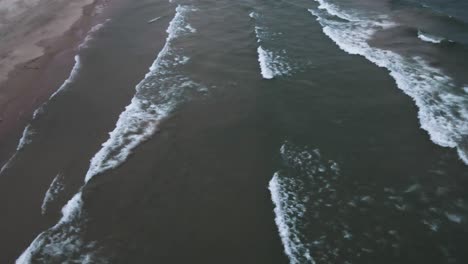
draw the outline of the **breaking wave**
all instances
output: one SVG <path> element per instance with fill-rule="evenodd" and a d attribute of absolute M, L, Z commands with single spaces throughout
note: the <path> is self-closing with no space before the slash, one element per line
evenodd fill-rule
<path fill-rule="evenodd" d="M 165 45 L 157 57 L 146 76 L 136 87 L 136 93 L 131 102 L 121 114 L 117 122 L 115 129 L 109 134 L 109 138 L 102 146 L 99 152 L 92 158 L 89 170 L 86 175 L 85 182 L 100 173 L 118 166 L 126 160 L 134 148 L 154 134 L 160 121 L 166 117 L 183 99 L 187 90 L 197 90 L 202 87 L 188 78 L 173 71 L 176 66 L 186 63 L 190 58 L 180 55 L 172 45 L 174 40 L 180 35 L 190 33 L 194 33 L 195 29 L 188 24 L 185 19 L 186 14 L 195 9 L 185 6 L 177 6 L 176 13 L 167 30 L 168 35 Z"/>
<path fill-rule="evenodd" d="M 312 186 L 314 179 L 320 179 L 325 181 L 327 176 L 333 180 L 339 176 L 339 170 L 338 166 L 335 162 L 331 161 L 326 162 L 322 160 L 320 152 L 318 149 L 311 150 L 306 148 L 299 148 L 288 142 L 282 145 L 280 150 L 283 166 L 282 170 L 275 173 L 269 184 L 272 200 L 275 206 L 275 220 L 285 252 L 289 259 L 291 264 L 315 263 L 314 258 L 312 256 L 314 247 L 308 235 L 307 224 L 310 220 L 311 209 L 308 205 L 313 197 L 313 193 L 317 186 Z M 330 184 L 322 184 L 320 188 L 325 190 L 329 189 Z"/>
<path fill-rule="evenodd" d="M 187 62 L 187 57 L 179 55 L 180 51 L 172 44 L 177 37 L 196 31 L 186 22 L 186 15 L 195 9 L 188 6 L 179 5 L 176 9 L 176 13 L 167 30 L 168 35 L 166 43 L 143 80 L 136 86 L 136 93 L 130 104 L 120 116 L 115 128 L 110 134 L 109 140 L 104 143 L 101 149 L 92 159 L 85 180 L 86 182 L 96 175 L 121 164 L 138 144 L 147 139 L 156 131 L 157 125 L 186 95 L 186 91 L 201 87 L 183 75 L 178 74 L 175 70 L 178 65 Z M 84 242 L 81 236 L 87 221 L 85 213 L 82 209 L 82 192 L 81 190 L 62 208 L 62 217 L 57 224 L 39 235 L 22 254 L 17 260 L 18 264 L 42 262 L 65 263 L 107 263 L 105 259 L 98 257 L 99 249 L 95 242 Z"/>
<path fill-rule="evenodd" d="M 350 54 L 362 55 L 370 61 L 389 70 L 392 77 L 396 80 L 397 86 L 413 99 L 419 109 L 418 116 L 422 128 L 428 132 L 432 141 L 440 146 L 456 148 L 461 159 L 468 165 L 468 98 L 462 93 L 463 89 L 451 78 L 446 75 L 440 70 L 431 66 L 420 57 L 404 57 L 392 51 L 371 47 L 367 41 L 372 38 L 373 34 L 378 31 L 392 26 L 395 24 L 381 15 L 374 18 L 369 18 L 354 12 L 341 10 L 338 6 L 322 0 L 316 0 L 319 4 L 318 9 L 309 9 L 321 25 L 324 33 L 329 37 L 343 50 Z"/>
<path fill-rule="evenodd" d="M 438 44 L 445 40 L 443 37 L 440 37 L 428 34 L 429 33 L 425 33 L 419 30 L 418 33 L 418 38 L 422 40 L 423 41 L 431 43 Z"/>
<path fill-rule="evenodd" d="M 287 54 L 285 50 L 281 49 L 268 48 L 267 42 L 272 41 L 271 36 L 274 33 L 268 33 L 268 30 L 266 26 L 255 26 L 255 31 L 257 42 L 259 45 L 257 49 L 259 65 L 260 65 L 261 74 L 264 79 L 272 79 L 275 77 L 288 75 L 293 69 L 287 61 Z M 261 18 L 259 14 L 255 12 L 251 12 L 249 15 L 250 17 L 258 22 Z"/>
<path fill-rule="evenodd" d="M 281 146 L 280 152 L 282 165 L 268 184 L 274 206 L 275 220 L 285 253 L 289 258 L 291 264 L 309 263 L 397 263 L 402 261 L 401 253 L 408 250 L 408 242 L 424 238 L 427 245 L 437 245 L 448 258 L 454 259 L 453 250 L 457 250 L 449 242 L 442 244 L 435 237 L 448 235 L 440 230 L 458 232 L 465 229 L 463 225 L 468 219 L 468 202 L 454 183 L 434 182 L 433 178 L 408 179 L 408 184 L 395 184 L 399 187 L 381 184 L 378 180 L 361 182 L 358 175 L 353 175 L 342 169 L 337 162 L 325 158 L 319 150 L 304 146 L 298 146 L 288 141 Z M 416 236 L 411 230 L 416 228 L 419 232 Z M 409 225 L 401 225 L 402 221 Z M 444 173 L 438 171 L 432 173 Z"/>
<path fill-rule="evenodd" d="M 47 211 L 48 205 L 55 200 L 56 196 L 64 189 L 64 185 L 61 181 L 61 176 L 59 173 L 53 180 L 44 197 L 43 202 L 41 208 L 41 212 L 44 216 L 45 215 Z"/>

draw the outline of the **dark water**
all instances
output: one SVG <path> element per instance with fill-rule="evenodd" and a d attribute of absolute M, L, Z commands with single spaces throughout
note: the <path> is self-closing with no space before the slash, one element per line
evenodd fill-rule
<path fill-rule="evenodd" d="M 79 53 L 79 64 L 69 83 L 48 102 L 33 120 L 19 151 L 2 172 L 1 188 L 18 189 L 15 193 L 3 192 L 3 200 L 15 201 L 2 206 L 15 209 L 2 220 L 5 227 L 21 218 L 39 219 L 35 225 L 17 221 L 17 231 L 2 227 L 5 239 L 16 239 L 5 258 L 8 263 L 21 255 L 17 263 L 424 263 L 466 263 L 468 200 L 465 190 L 468 184 L 466 166 L 468 143 L 468 82 L 466 78 L 468 47 L 468 7 L 461 1 L 274 1 L 161 1 L 147 0 L 118 5 L 110 21 L 93 34 L 94 38 Z"/>

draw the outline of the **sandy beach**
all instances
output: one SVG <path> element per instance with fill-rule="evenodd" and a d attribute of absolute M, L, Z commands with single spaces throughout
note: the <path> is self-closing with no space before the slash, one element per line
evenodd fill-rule
<path fill-rule="evenodd" d="M 95 7 L 99 1 L 87 0 L 61 1 L 39 0 L 20 1 L 14 0 L 1 0 L 0 5 L 0 64 L 0 164 L 4 163 L 11 154 L 24 127 L 32 117 L 32 112 L 44 102 L 61 84 L 68 76 L 74 63 L 73 57 L 76 53 L 76 48 L 85 36 L 90 27 L 100 19 Z"/>
<path fill-rule="evenodd" d="M 26 1 L 10 0 L 4 0 L 0 2 L 0 14 L 4 14 L 0 21 L 0 35 L 2 40 L 0 43 L 0 82 L 5 81 L 9 73 L 13 70 L 16 65 L 30 61 L 43 55 L 51 44 L 46 41 L 59 37 L 72 27 L 83 14 L 82 8 L 94 2 L 91 0 L 58 1 L 42 0 L 30 0 Z M 29 68 L 36 68 L 32 64 Z"/>

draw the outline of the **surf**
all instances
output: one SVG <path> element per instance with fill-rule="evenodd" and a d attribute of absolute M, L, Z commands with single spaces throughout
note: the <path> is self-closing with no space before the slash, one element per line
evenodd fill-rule
<path fill-rule="evenodd" d="M 420 30 L 418 30 L 418 38 L 425 42 L 434 43 L 434 44 L 438 44 L 445 40 L 445 38 L 432 35 L 425 33 Z"/>
<path fill-rule="evenodd" d="M 262 16 L 255 12 L 250 12 L 249 17 L 256 22 L 254 29 L 258 45 L 257 50 L 259 66 L 260 66 L 260 72 L 263 79 L 272 79 L 276 77 L 285 76 L 289 75 L 292 70 L 290 63 L 288 61 L 288 57 L 285 49 L 280 50 L 269 47 L 268 42 L 275 40 L 270 37 L 275 34 L 268 29 L 268 27 L 263 25 L 259 26 Z"/>
<path fill-rule="evenodd" d="M 88 181 L 98 174 L 122 164 L 136 147 L 151 136 L 157 129 L 158 123 L 169 114 L 180 101 L 185 89 L 200 87 L 186 77 L 175 73 L 174 68 L 188 60 L 179 54 L 179 50 L 173 46 L 174 42 L 178 37 L 196 32 L 186 21 L 186 15 L 196 10 L 189 6 L 178 5 L 176 12 L 167 29 L 168 35 L 164 46 L 155 59 L 144 79 L 137 85 L 135 95 L 118 120 L 115 129 L 110 133 L 109 138 L 91 160 L 90 165 L 85 177 L 85 184 L 62 209 L 62 215 L 57 224 L 38 235 L 16 261 L 17 264 L 35 263 L 37 260 L 51 262 L 105 263 L 106 260 L 98 256 L 98 250 L 94 241 L 84 241 L 81 235 L 86 226 L 87 219 L 83 207 L 82 191 Z M 150 91 L 159 91 L 151 96 Z M 161 86 L 165 90 L 158 90 Z"/>
<path fill-rule="evenodd" d="M 368 17 L 355 12 L 342 10 L 337 6 L 322 0 L 316 0 L 319 4 L 318 9 L 309 9 L 310 13 L 315 17 L 322 27 L 323 32 L 338 45 L 341 50 L 353 55 L 360 55 L 380 67 L 386 68 L 395 80 L 398 88 L 411 97 L 419 109 L 418 114 L 421 128 L 428 132 L 431 140 L 436 144 L 443 147 L 455 148 L 460 158 L 464 163 L 468 165 L 468 98 L 459 92 L 463 89 L 454 80 L 439 69 L 431 66 L 423 58 L 415 56 L 411 57 L 404 57 L 394 52 L 373 47 L 367 43 L 377 31 L 392 27 L 396 24 L 384 16 Z"/>
<path fill-rule="evenodd" d="M 281 169 L 275 172 L 269 183 L 269 188 L 271 195 L 271 199 L 274 205 L 275 220 L 285 253 L 288 257 L 291 264 L 302 264 L 307 263 L 314 264 L 318 261 L 330 260 L 318 241 L 324 236 L 314 237 L 309 236 L 308 226 L 321 223 L 310 222 L 319 217 L 320 207 L 326 202 L 332 204 L 334 201 L 325 195 L 335 193 L 334 186 L 331 184 L 338 179 L 340 170 L 338 164 L 333 161 L 324 161 L 319 150 L 306 147 L 297 146 L 286 140 L 280 148 L 280 155 L 282 164 Z M 323 253 L 313 256 L 315 251 Z"/>
<path fill-rule="evenodd" d="M 44 197 L 41 207 L 41 211 L 42 215 L 45 215 L 47 211 L 49 204 L 53 202 L 59 194 L 64 188 L 64 186 L 62 182 L 62 178 L 61 174 L 58 174 L 53 180 L 50 185 Z"/>
<path fill-rule="evenodd" d="M 174 67 L 188 62 L 189 58 L 182 55 L 176 55 L 172 46 L 174 40 L 181 35 L 188 34 L 197 32 L 185 20 L 186 14 L 196 10 L 190 7 L 179 5 L 176 10 L 176 14 L 173 20 L 171 21 L 167 30 L 168 36 L 165 44 L 143 80 L 136 87 L 136 93 L 131 102 L 120 115 L 115 127 L 113 131 L 109 133 L 109 138 L 106 142 L 102 144 L 102 147 L 91 160 L 89 169 L 85 178 L 85 182 L 89 181 L 94 176 L 116 167 L 123 163 L 138 145 L 151 137 L 157 130 L 158 124 L 171 113 L 180 101 L 180 96 L 184 89 L 191 87 L 197 89 L 197 84 L 183 76 L 171 76 L 171 71 Z M 154 90 L 157 85 L 161 92 L 153 97 L 147 95 L 149 90 Z"/>

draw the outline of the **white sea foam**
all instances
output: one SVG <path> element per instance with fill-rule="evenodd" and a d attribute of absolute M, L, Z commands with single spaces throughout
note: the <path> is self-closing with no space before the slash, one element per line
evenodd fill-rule
<path fill-rule="evenodd" d="M 81 238 L 80 234 L 82 230 L 85 219 L 82 210 L 82 193 L 78 192 L 62 209 L 62 217 L 57 224 L 38 235 L 30 245 L 21 255 L 16 261 L 16 264 L 41 263 L 107 263 L 106 259 L 103 259 L 96 256 L 98 250 L 94 242 L 84 242 Z"/>
<path fill-rule="evenodd" d="M 286 56 L 285 51 L 276 52 L 268 51 L 260 45 L 257 50 L 258 54 L 258 59 L 260 66 L 261 74 L 264 79 L 271 79 L 277 76 L 281 76 L 288 75 L 291 70 L 291 66 L 283 60 Z"/>
<path fill-rule="evenodd" d="M 59 173 L 53 180 L 44 197 L 43 202 L 41 208 L 41 212 L 44 216 L 47 211 L 47 208 L 50 203 L 55 200 L 56 196 L 62 191 L 64 187 L 61 181 L 61 176 Z"/>
<path fill-rule="evenodd" d="M 78 192 L 62 209 L 62 217 L 56 225 L 38 235 L 29 246 L 16 261 L 17 264 L 35 263 L 33 257 L 37 254 L 42 252 L 49 256 L 54 257 L 71 253 L 72 252 L 76 253 L 82 242 L 76 234 L 81 228 L 72 225 L 72 221 L 81 218 L 81 211 L 82 205 L 81 192 Z M 42 260 L 46 262 L 51 260 Z"/>
<path fill-rule="evenodd" d="M 27 125 L 23 132 L 22 136 L 19 141 L 19 143 L 17 147 L 17 151 L 21 150 L 22 149 L 28 144 L 32 141 L 32 137 L 34 134 L 34 132 L 32 128 L 31 129 L 31 125 Z"/>
<path fill-rule="evenodd" d="M 258 60 L 260 64 L 261 73 L 264 79 L 272 79 L 274 76 L 274 74 L 272 70 L 270 69 L 271 55 L 270 53 L 266 51 L 260 46 L 259 46 L 257 50 L 258 54 Z"/>
<path fill-rule="evenodd" d="M 167 115 L 180 100 L 184 90 L 195 87 L 199 88 L 197 84 L 186 77 L 175 74 L 172 71 L 184 57 L 176 54 L 178 50 L 172 47 L 173 40 L 179 36 L 193 31 L 185 20 L 186 13 L 195 10 L 187 6 L 177 6 L 176 13 L 168 28 L 166 43 L 143 80 L 136 86 L 136 93 L 130 104 L 120 116 L 115 129 L 110 133 L 110 137 L 103 145 L 101 149 L 93 158 L 85 178 L 86 182 L 94 176 L 104 171 L 115 167 L 124 162 L 134 148 L 143 141 L 150 137 L 156 130 L 158 122 Z M 36 259 L 61 263 L 83 263 L 87 261 L 91 263 L 101 263 L 106 261 L 95 257 L 95 248 L 93 243 L 86 243 L 82 240 L 80 235 L 86 220 L 82 208 L 82 192 L 81 190 L 62 208 L 62 217 L 57 224 L 39 235 L 22 254 L 17 260 L 17 264 L 35 263 Z M 164 89 L 158 91 L 159 87 Z"/>
<path fill-rule="evenodd" d="M 80 71 L 81 65 L 80 57 L 81 56 L 77 55 L 73 58 L 75 59 L 75 63 L 73 67 L 69 76 L 59 88 L 52 94 L 50 98 L 53 98 L 63 91 L 75 80 L 78 75 L 79 69 Z"/>
<path fill-rule="evenodd" d="M 319 150 L 295 145 L 286 141 L 280 148 L 282 164 L 279 171 L 274 174 L 269 184 L 269 188 L 274 206 L 275 220 L 284 249 L 292 264 L 299 263 L 344 263 L 356 263 L 373 252 L 392 252 L 416 237 L 412 234 L 408 234 L 405 229 L 396 223 L 386 220 L 396 215 L 405 216 L 405 221 L 427 227 L 421 231 L 430 236 L 441 230 L 456 228 L 465 222 L 468 212 L 468 204 L 462 192 L 455 192 L 443 182 L 427 182 L 415 184 L 408 180 L 406 187 L 385 187 L 376 181 L 371 183 L 366 180 L 362 181 L 357 177 L 350 177 L 346 173 L 342 175 L 338 163 L 324 158 Z M 441 193 L 440 188 L 447 189 Z"/>
<path fill-rule="evenodd" d="M 441 43 L 444 39 L 444 38 L 432 35 L 425 33 L 421 32 L 423 31 L 418 31 L 418 38 L 422 40 L 423 41 L 437 44 Z"/>
<path fill-rule="evenodd" d="M 397 86 L 414 100 L 419 109 L 418 115 L 422 128 L 428 132 L 432 141 L 440 146 L 456 148 L 461 159 L 468 165 L 468 98 L 459 94 L 459 88 L 451 78 L 445 75 L 442 71 L 431 66 L 419 57 L 404 57 L 391 51 L 371 47 L 367 42 L 376 31 L 392 26 L 394 23 L 386 20 L 381 16 L 374 18 L 363 18 L 366 16 L 340 10 L 337 6 L 329 4 L 322 0 L 317 0 L 320 5 L 318 10 L 311 9 L 309 10 L 317 19 L 323 28 L 323 32 L 329 37 L 343 50 L 350 54 L 362 55 L 370 61 L 389 70 L 392 77 L 396 80 Z M 342 18 L 344 22 L 331 18 L 329 14 Z"/>
<path fill-rule="evenodd" d="M 278 228 L 280 237 L 286 254 L 290 260 L 290 264 L 296 264 L 315 263 L 313 260 L 307 245 L 301 239 L 301 232 L 297 227 L 300 223 L 300 218 L 304 216 L 305 209 L 294 189 L 297 183 L 292 180 L 286 180 L 281 177 L 279 172 L 274 174 L 274 175 L 269 184 L 269 188 L 272 200 L 275 206 L 274 210 L 275 216 L 275 222 Z"/>
<path fill-rule="evenodd" d="M 262 33 L 261 30 L 263 29 L 259 28 L 261 27 L 255 26 L 254 31 L 255 29 L 255 33 L 257 37 L 257 43 L 260 43 L 261 42 L 260 37 Z"/>
<path fill-rule="evenodd" d="M 79 46 L 79 49 L 89 48 L 90 43 L 94 38 L 98 31 L 99 32 L 110 20 L 111 19 L 107 19 L 102 23 L 100 23 L 93 26 L 88 32 L 85 38 Z"/>
<path fill-rule="evenodd" d="M 14 153 L 16 154 L 12 154 L 14 155 L 12 156 L 4 163 L 0 169 L 0 174 L 1 176 L 4 172 L 5 171 L 10 168 L 13 161 L 15 160 L 17 153 Z"/>
<path fill-rule="evenodd" d="M 272 79 L 275 77 L 288 75 L 292 70 L 292 68 L 288 62 L 288 57 L 285 50 L 271 49 L 265 48 L 268 46 L 268 42 L 273 41 L 270 36 L 276 35 L 280 35 L 280 33 L 269 32 L 268 27 L 260 26 L 257 25 L 254 27 L 257 40 L 259 44 L 257 51 L 258 55 L 258 59 L 260 66 L 261 74 L 264 79 Z M 260 16 L 256 12 L 252 12 L 248 15 L 259 23 Z"/>
<path fill-rule="evenodd" d="M 308 222 L 312 220 L 311 216 L 317 212 L 308 211 L 311 203 L 319 203 L 319 199 L 313 200 L 314 189 L 310 189 L 309 181 L 314 178 L 322 179 L 323 177 L 331 172 L 334 178 L 337 174 L 333 171 L 339 171 L 338 166 L 335 162 L 323 163 L 319 150 L 309 150 L 297 147 L 286 141 L 280 148 L 280 152 L 284 166 L 284 168 L 274 174 L 269 184 L 272 201 L 274 205 L 275 220 L 284 249 L 285 253 L 288 257 L 291 264 L 296 264 L 315 263 L 311 251 L 321 243 L 317 241 L 313 242 L 307 237 L 305 228 Z M 328 189 L 330 186 L 322 186 L 321 188 Z"/>
<path fill-rule="evenodd" d="M 109 135 L 109 139 L 102 146 L 99 152 L 95 154 L 91 161 L 90 167 L 86 175 L 85 181 L 87 181 L 96 175 L 106 170 L 114 168 L 121 164 L 130 155 L 132 150 L 142 142 L 152 136 L 156 130 L 158 122 L 163 118 L 166 117 L 172 108 L 171 104 L 162 106 L 152 105 L 145 105 L 139 98 L 133 98 L 131 103 L 120 116 L 115 129 Z M 154 111 L 154 113 L 147 112 L 147 110 Z M 153 109 L 148 109 L 149 106 Z"/>
<path fill-rule="evenodd" d="M 23 131 L 22 137 L 21 137 L 17 146 L 16 151 L 7 161 L 1 168 L 0 171 L 0 175 L 10 167 L 15 159 L 16 159 L 18 152 L 24 148 L 27 145 L 32 142 L 32 139 L 35 133 L 30 124 L 28 125 L 27 125 Z"/>
<path fill-rule="evenodd" d="M 341 10 L 334 4 L 327 2 L 324 0 L 316 0 L 319 4 L 318 8 L 324 10 L 325 10 L 331 15 L 335 16 L 344 20 L 351 21 L 360 21 L 358 20 L 360 19 L 353 15 Z"/>
<path fill-rule="evenodd" d="M 177 63 L 185 63 L 189 58 L 185 56 L 174 56 L 171 45 L 173 41 L 180 35 L 186 33 L 192 33 L 196 31 L 185 20 L 186 13 L 194 10 L 189 7 L 183 6 L 177 6 L 175 18 L 171 21 L 167 31 L 168 35 L 165 45 L 157 57 L 143 81 L 136 86 L 137 93 L 125 110 L 120 116 L 115 128 L 110 134 L 109 138 L 102 146 L 99 152 L 92 158 L 89 170 L 86 175 L 85 182 L 100 173 L 118 166 L 126 160 L 134 148 L 154 134 L 157 128 L 158 123 L 168 115 L 177 104 L 179 99 L 174 89 L 183 89 L 182 85 L 188 81 L 183 79 L 168 78 L 164 76 L 172 67 L 177 66 Z M 139 96 L 149 89 L 154 91 L 155 82 L 159 82 L 166 91 L 160 91 L 159 96 L 164 97 L 152 99 Z M 168 84 L 165 82 L 173 82 Z"/>
<path fill-rule="evenodd" d="M 463 219 L 464 218 L 460 215 L 451 213 L 446 213 L 447 218 L 451 221 L 455 223 L 459 223 L 458 224 L 462 223 Z"/>
<path fill-rule="evenodd" d="M 58 94 L 62 92 L 68 88 L 70 84 L 74 82 L 78 75 L 81 68 L 81 59 L 78 53 L 74 58 L 75 62 L 75 63 L 71 71 L 69 76 L 64 82 L 50 97 L 50 99 L 54 98 Z M 79 46 L 79 51 L 83 49 L 88 48 L 90 43 L 93 39 L 95 35 L 99 31 L 111 20 L 109 19 L 108 19 L 104 22 L 96 25 L 91 28 L 88 32 L 85 38 Z M 35 112 L 34 117 L 37 117 L 38 113 L 40 113 L 47 102 L 44 105 L 39 108 L 40 110 Z"/>

